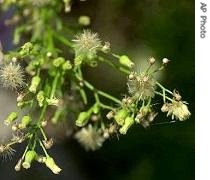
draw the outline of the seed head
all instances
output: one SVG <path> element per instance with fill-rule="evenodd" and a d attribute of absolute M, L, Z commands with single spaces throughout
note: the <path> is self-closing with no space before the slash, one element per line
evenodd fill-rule
<path fill-rule="evenodd" d="M 154 97 L 155 93 L 155 82 L 154 78 L 150 75 L 146 75 L 142 73 L 143 74 L 139 74 L 135 75 L 135 78 L 130 78 L 129 76 L 128 83 L 128 89 L 131 96 L 135 99 L 140 99 L 144 100 L 150 98 L 150 97 Z"/>
<path fill-rule="evenodd" d="M 76 38 L 72 41 L 74 42 L 74 46 L 76 57 L 87 57 L 89 59 L 93 59 L 96 55 L 97 51 L 101 46 L 101 42 L 97 33 L 94 33 L 89 30 L 84 30 L 83 33 L 79 34 L 75 36 Z"/>
<path fill-rule="evenodd" d="M 11 64 L 4 65 L 4 66 L 0 68 L 0 83 L 1 83 L 3 87 L 8 88 L 14 90 L 16 90 L 24 85 L 24 78 L 23 71 L 20 65 L 17 65 L 13 63 L 9 63 Z"/>
<path fill-rule="evenodd" d="M 75 134 L 75 137 L 82 146 L 84 146 L 84 147 L 87 151 L 90 150 L 94 151 L 95 150 L 99 149 L 102 145 L 105 139 L 104 138 L 102 134 L 94 127 L 92 127 L 92 125 L 87 126 L 89 127 L 85 127 L 83 128 Z"/>

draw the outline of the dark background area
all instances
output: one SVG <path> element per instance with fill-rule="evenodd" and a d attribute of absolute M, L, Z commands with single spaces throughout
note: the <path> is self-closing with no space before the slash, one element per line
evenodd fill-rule
<path fill-rule="evenodd" d="M 72 10 L 72 16 L 89 15 L 92 21 L 92 29 L 99 33 L 101 37 L 111 43 L 113 51 L 122 54 L 128 54 L 141 68 L 142 62 L 152 55 L 159 61 L 165 57 L 171 59 L 170 63 L 162 77 L 162 83 L 170 89 L 178 89 L 183 97 L 189 104 L 189 108 L 192 114 L 188 121 L 169 124 L 155 125 L 146 130 L 138 126 L 132 127 L 129 131 L 126 136 L 120 136 L 119 141 L 116 136 L 107 141 L 101 149 L 95 152 L 85 152 L 73 139 L 67 139 L 58 143 L 51 151 L 57 162 L 63 169 L 62 173 L 58 176 L 52 175 L 50 171 L 44 167 L 34 163 L 33 167 L 26 171 L 16 172 L 13 170 L 17 160 L 20 155 L 22 146 L 18 147 L 18 151 L 12 161 L 0 164 L 1 179 L 20 180 L 32 179 L 49 180 L 57 179 L 62 180 L 70 179 L 75 180 L 79 179 L 98 180 L 169 180 L 193 180 L 195 175 L 194 142 L 194 92 L 194 21 L 194 1 L 190 0 L 107 0 L 103 1 L 95 0 L 87 0 L 86 2 L 80 3 L 75 3 Z M 87 69 L 85 72 L 89 80 L 102 89 L 117 95 L 126 92 L 125 79 L 118 73 L 111 71 L 105 66 L 100 65 L 98 70 Z M 11 32 L 3 25 L 2 21 L 6 15 L 0 15 L 0 38 L 5 49 L 11 48 Z M 165 116 L 159 115 L 156 121 L 161 122 L 167 121 Z"/>

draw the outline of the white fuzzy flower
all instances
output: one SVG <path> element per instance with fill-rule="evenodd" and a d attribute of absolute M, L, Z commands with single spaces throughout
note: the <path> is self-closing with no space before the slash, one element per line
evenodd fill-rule
<path fill-rule="evenodd" d="M 105 139 L 104 138 L 101 134 L 96 128 L 92 127 L 92 125 L 87 126 L 89 127 L 85 127 L 83 128 L 75 134 L 75 137 L 82 146 L 84 146 L 84 147 L 87 151 L 90 150 L 94 150 L 92 151 L 99 149 L 102 145 Z"/>
<path fill-rule="evenodd" d="M 4 87 L 12 89 L 16 89 L 15 90 L 23 86 L 24 84 L 24 78 L 23 71 L 20 65 L 17 65 L 13 63 L 9 63 L 11 64 L 4 65 L 4 66 L 0 68 L 0 82 L 2 85 Z"/>
<path fill-rule="evenodd" d="M 74 46 L 76 57 L 83 56 L 81 57 L 86 57 L 90 59 L 91 59 L 96 56 L 97 51 L 101 46 L 101 42 L 97 33 L 94 33 L 89 30 L 84 30 L 83 33 L 76 35 L 76 39 L 73 40 L 74 44 Z"/>
<path fill-rule="evenodd" d="M 168 116 L 172 115 L 172 119 L 174 119 L 175 118 L 181 120 L 179 121 L 183 121 L 187 119 L 188 119 L 191 114 L 187 107 L 186 102 L 180 101 L 175 101 L 175 100 L 171 103 L 165 103 L 162 107 L 162 109 L 161 107 L 162 112 L 168 112 L 167 115 Z"/>
<path fill-rule="evenodd" d="M 143 73 L 139 74 L 135 73 L 131 73 L 133 74 L 129 75 L 128 85 L 128 89 L 131 96 L 137 99 L 143 99 L 141 100 L 147 99 L 151 97 L 154 97 L 155 93 L 155 82 L 154 78 L 150 75 L 147 75 Z M 131 77 L 132 75 L 132 79 Z"/>

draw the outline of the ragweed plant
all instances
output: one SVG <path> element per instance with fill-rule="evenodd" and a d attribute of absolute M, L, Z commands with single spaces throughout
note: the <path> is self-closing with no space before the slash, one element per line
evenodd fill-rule
<path fill-rule="evenodd" d="M 86 28 L 90 23 L 90 17 L 83 15 L 78 18 L 79 27 L 83 26 L 83 30 L 73 23 L 69 24 L 62 20 L 63 13 L 70 13 L 72 4 L 72 0 L 65 0 L 61 1 L 57 0 L 52 1 L 46 0 L 39 1 L 25 0 L 2 0 L 1 5 L 2 9 L 7 10 L 14 5 L 14 16 L 10 19 L 5 21 L 6 25 L 16 24 L 14 35 L 14 42 L 19 48 L 6 53 L 0 52 L 1 58 L 0 77 L 0 81 L 3 87 L 13 90 L 17 93 L 17 111 L 11 112 L 4 120 L 4 124 L 11 127 L 13 134 L 13 138 L 7 143 L 0 145 L 0 154 L 4 157 L 12 155 L 14 152 L 13 145 L 25 142 L 26 144 L 25 150 L 15 166 L 15 170 L 28 169 L 36 162 L 43 164 L 47 167 L 55 174 L 59 174 L 61 170 L 47 150 L 53 146 L 53 139 L 46 134 L 45 128 L 49 123 L 55 126 L 64 121 L 69 122 L 74 130 L 72 136 L 87 150 L 97 150 L 103 145 L 104 141 L 115 135 L 126 134 L 132 125 L 140 125 L 146 128 L 152 124 L 158 113 L 156 106 L 156 97 L 160 96 L 162 100 L 162 107 L 159 111 L 165 112 L 174 120 L 184 121 L 189 118 L 190 114 L 187 106 L 187 102 L 183 101 L 181 96 L 177 90 L 170 91 L 161 84 L 156 78 L 156 74 L 165 69 L 169 62 L 167 58 L 162 58 L 162 64 L 157 68 L 153 68 L 156 61 L 156 59 L 152 57 L 148 59 L 148 68 L 143 71 L 139 72 L 135 70 L 135 63 L 126 55 L 120 55 L 113 53 L 109 42 L 103 41 L 97 33 Z M 105 92 L 96 87 L 87 80 L 83 74 L 83 71 L 86 66 L 97 68 L 98 63 L 104 63 L 118 71 L 127 77 L 127 93 L 122 98 L 111 95 L 111 93 Z M 93 96 L 94 101 L 90 101 Z"/>

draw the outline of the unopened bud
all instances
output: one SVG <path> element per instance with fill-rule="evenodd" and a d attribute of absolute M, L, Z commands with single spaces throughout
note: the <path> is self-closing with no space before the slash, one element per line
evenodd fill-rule
<path fill-rule="evenodd" d="M 87 26 L 90 25 L 90 17 L 88 16 L 82 15 L 84 16 L 80 16 L 78 20 L 78 23 L 83 26 Z"/>
<path fill-rule="evenodd" d="M 122 126 L 124 123 L 126 116 L 127 118 L 128 112 L 125 108 L 122 109 L 116 112 L 115 116 L 114 117 L 114 118 L 117 123 L 117 124 Z"/>
<path fill-rule="evenodd" d="M 4 124 L 8 126 L 9 125 L 15 120 L 16 120 L 18 116 L 17 112 L 11 112 L 8 117 L 4 120 Z"/>
<path fill-rule="evenodd" d="M 38 103 L 41 108 L 44 104 L 43 103 L 45 98 L 44 95 L 44 91 L 39 91 L 36 98 L 37 98 Z"/>
<path fill-rule="evenodd" d="M 121 64 L 130 68 L 132 68 L 134 65 L 134 63 L 130 60 L 128 56 L 124 55 L 120 56 L 119 60 L 120 64 Z"/>
<path fill-rule="evenodd" d="M 34 76 L 31 81 L 31 84 L 29 88 L 29 91 L 33 93 L 36 93 L 38 87 L 40 83 L 41 79 L 39 76 Z"/>
<path fill-rule="evenodd" d="M 65 70 L 70 70 L 72 67 L 72 65 L 70 61 L 67 61 L 62 65 L 62 69 Z"/>
<path fill-rule="evenodd" d="M 27 152 L 25 156 L 25 159 L 22 165 L 23 167 L 23 168 L 27 169 L 31 167 L 32 160 L 33 161 L 36 157 L 37 155 L 35 151 L 33 150 L 31 150 Z"/>
<path fill-rule="evenodd" d="M 20 124 L 18 125 L 19 129 L 25 129 L 29 124 L 32 120 L 30 116 L 26 115 L 27 116 L 23 116 L 23 117 Z"/>
<path fill-rule="evenodd" d="M 170 60 L 166 58 L 163 58 L 162 61 L 163 65 L 164 65 L 168 64 Z"/>
<path fill-rule="evenodd" d="M 59 106 L 59 99 L 54 98 L 50 99 L 47 98 L 46 101 L 48 104 L 49 105 Z"/>
<path fill-rule="evenodd" d="M 64 65 L 65 59 L 63 57 L 59 57 L 53 60 L 53 65 L 56 67 L 58 67 L 62 65 L 63 63 Z"/>
<path fill-rule="evenodd" d="M 131 72 L 128 77 L 129 80 L 134 80 L 136 77 L 136 73 L 135 72 Z"/>
<path fill-rule="evenodd" d="M 62 169 L 56 165 L 53 158 L 49 157 L 47 157 L 45 163 L 48 168 L 55 174 L 59 174 Z"/>
<path fill-rule="evenodd" d="M 134 118 L 132 117 L 126 117 L 124 124 L 120 129 L 119 132 L 122 134 L 126 134 L 128 130 L 134 122 Z"/>
<path fill-rule="evenodd" d="M 87 124 L 88 121 L 90 117 L 90 113 L 86 112 L 80 112 L 80 113 L 76 121 L 76 125 L 80 127 L 81 127 Z"/>
<path fill-rule="evenodd" d="M 153 57 L 149 58 L 149 62 L 152 66 L 154 64 L 156 60 L 154 59 L 156 58 Z"/>

